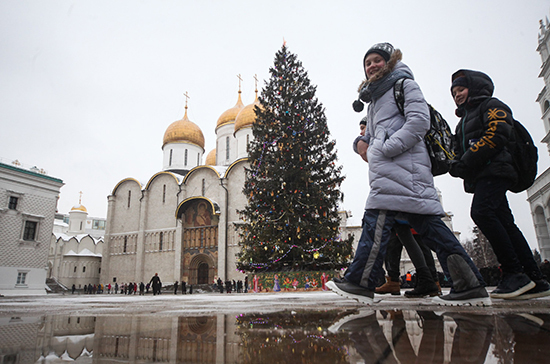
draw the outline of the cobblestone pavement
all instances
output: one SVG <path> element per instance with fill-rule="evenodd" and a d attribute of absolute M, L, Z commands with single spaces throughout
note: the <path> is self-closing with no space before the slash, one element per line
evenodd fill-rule
<path fill-rule="evenodd" d="M 263 312 L 273 312 L 287 310 L 318 310 L 358 308 L 365 306 L 353 300 L 343 298 L 331 292 L 314 291 L 312 292 L 302 292 L 229 294 L 207 293 L 188 295 L 175 295 L 167 293 L 157 296 L 121 295 L 108 294 L 90 295 L 52 294 L 41 296 L 12 296 L 0 297 L 0 317 L 47 315 L 103 315 L 148 314 L 153 313 L 162 315 L 195 316 L 213 313 L 231 314 Z M 444 311 L 481 312 L 486 314 L 497 313 L 546 313 L 550 312 L 550 297 L 525 301 L 494 300 L 491 307 L 445 307 Z M 410 299 L 400 296 L 376 295 L 375 299 L 382 299 L 371 308 L 378 310 L 412 310 L 417 309 L 433 311 L 443 310 L 442 306 L 434 305 L 429 298 L 421 299 Z"/>

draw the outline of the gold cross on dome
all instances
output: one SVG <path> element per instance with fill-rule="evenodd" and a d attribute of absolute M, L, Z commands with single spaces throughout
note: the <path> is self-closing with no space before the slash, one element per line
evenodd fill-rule
<path fill-rule="evenodd" d="M 185 99 L 186 97 L 186 102 L 185 107 L 187 110 L 187 106 L 188 100 L 190 97 L 188 94 L 187 90 L 184 94 Z"/>
<path fill-rule="evenodd" d="M 81 200 L 83 193 L 82 191 L 79 191 L 79 196 L 80 194 L 79 199 L 79 206 L 81 204 Z"/>
<path fill-rule="evenodd" d="M 238 80 L 239 78 L 239 93 L 241 90 L 241 86 L 242 78 L 240 73 L 239 75 L 237 75 Z"/>

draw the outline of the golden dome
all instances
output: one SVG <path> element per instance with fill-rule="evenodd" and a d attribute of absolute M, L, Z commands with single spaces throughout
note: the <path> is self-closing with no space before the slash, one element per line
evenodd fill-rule
<path fill-rule="evenodd" d="M 87 209 L 81 204 L 80 204 L 73 206 L 71 209 L 71 211 L 78 211 L 87 212 Z"/>
<path fill-rule="evenodd" d="M 213 149 L 213 150 L 209 152 L 207 156 L 205 161 L 205 165 L 215 166 L 216 164 L 216 149 Z"/>
<path fill-rule="evenodd" d="M 224 125 L 234 122 L 237 116 L 244 106 L 241 99 L 241 92 L 239 89 L 238 95 L 238 99 L 236 105 L 232 108 L 225 111 L 219 118 L 217 122 L 216 129 Z"/>
<path fill-rule="evenodd" d="M 189 120 L 187 114 L 187 105 L 185 109 L 185 114 L 183 119 L 176 121 L 169 125 L 164 135 L 163 142 L 163 146 L 169 143 L 180 143 L 185 142 L 196 145 L 204 149 L 205 141 L 204 136 L 200 128 L 194 123 Z"/>
<path fill-rule="evenodd" d="M 235 133 L 242 128 L 251 127 L 253 123 L 254 123 L 256 119 L 256 115 L 254 110 L 255 106 L 261 107 L 259 101 L 256 95 L 255 101 L 253 103 L 248 105 L 241 110 L 237 116 L 235 122 Z"/>

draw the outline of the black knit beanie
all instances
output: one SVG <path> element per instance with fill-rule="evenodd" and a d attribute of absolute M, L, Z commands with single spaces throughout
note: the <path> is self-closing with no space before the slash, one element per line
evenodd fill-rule
<path fill-rule="evenodd" d="M 451 93 L 453 89 L 453 88 L 459 86 L 461 86 L 467 88 L 469 87 L 468 84 L 466 77 L 462 76 L 453 80 L 451 88 Z"/>
<path fill-rule="evenodd" d="M 386 62 L 388 62 L 391 56 L 394 51 L 394 47 L 389 43 L 385 42 L 386 43 L 378 43 L 372 46 L 367 52 L 364 57 L 363 62 L 363 68 L 364 66 L 364 62 L 368 55 L 372 53 L 376 53 L 383 57 Z"/>

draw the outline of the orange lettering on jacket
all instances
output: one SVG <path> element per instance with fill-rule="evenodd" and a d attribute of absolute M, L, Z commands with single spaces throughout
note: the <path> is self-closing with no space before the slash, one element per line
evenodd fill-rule
<path fill-rule="evenodd" d="M 497 128 L 499 123 L 506 123 L 505 119 L 507 114 L 504 110 L 494 108 L 496 109 L 489 109 L 488 114 L 488 120 L 490 120 L 487 130 L 485 134 L 480 140 L 470 147 L 471 152 L 477 152 L 481 148 L 487 145 L 491 148 L 495 148 L 496 144 L 492 140 L 495 135 Z"/>

